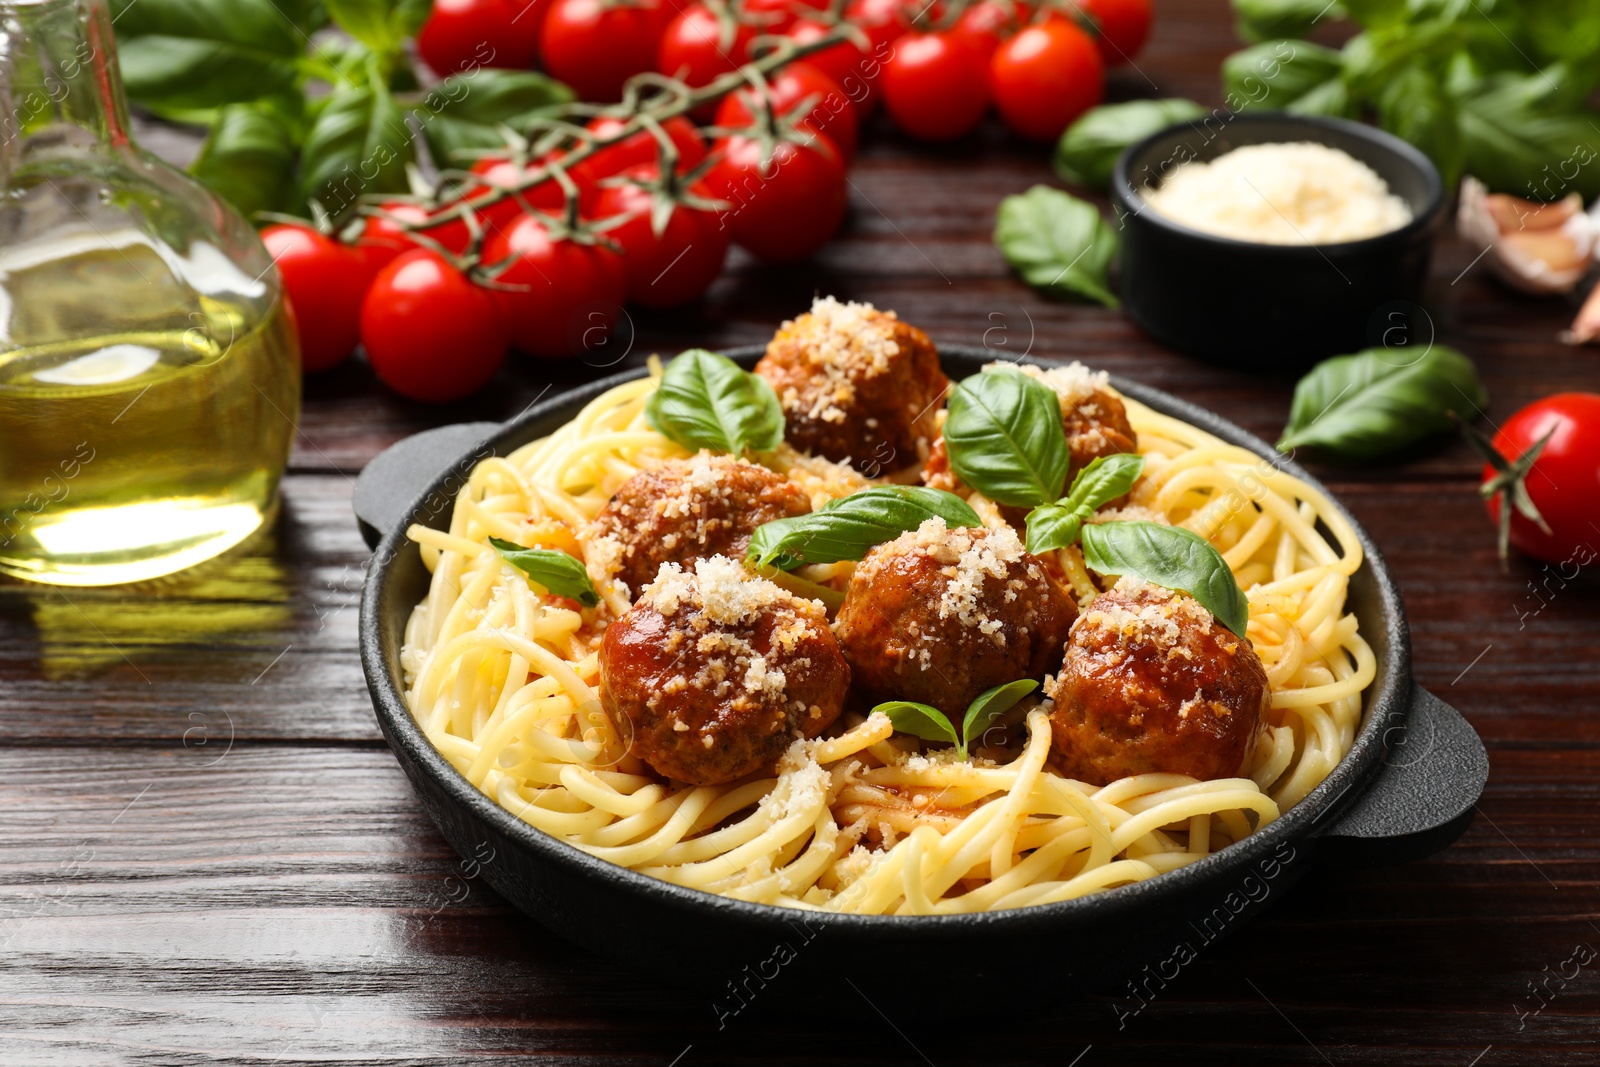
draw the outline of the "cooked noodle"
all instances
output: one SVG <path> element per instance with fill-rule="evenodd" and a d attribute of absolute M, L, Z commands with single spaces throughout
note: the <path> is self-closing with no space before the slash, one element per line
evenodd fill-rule
<path fill-rule="evenodd" d="M 598 644 L 607 624 L 629 608 L 629 598 L 613 580 L 597 581 L 601 606 L 581 612 L 540 595 L 486 543 L 490 536 L 583 554 L 587 524 L 628 476 L 686 452 L 646 426 L 642 408 L 659 379 L 652 376 L 609 390 L 553 435 L 479 464 L 457 497 L 448 532 L 412 527 L 432 575 L 430 590 L 408 620 L 402 657 L 408 705 L 431 742 L 471 783 L 529 824 L 595 856 L 674 883 L 745 900 L 793 907 L 880 914 L 949 914 L 1056 902 L 1159 875 L 1219 850 L 1271 821 L 1320 783 L 1351 747 L 1376 662 L 1345 606 L 1347 583 L 1363 559 L 1354 531 L 1322 494 L 1250 453 L 1132 401 L 1126 403 L 1147 467 L 1128 504 L 1208 536 L 1234 570 L 1250 602 L 1249 636 L 1267 671 L 1273 697 L 1269 732 L 1257 747 L 1249 777 L 1202 782 L 1175 774 L 1141 774 L 1098 787 L 1059 777 L 1045 766 L 1051 741 L 1047 702 L 1013 714 L 1011 747 L 982 748 L 970 763 L 892 731 L 884 715 L 844 715 L 830 737 L 794 743 L 773 777 L 698 788 L 664 783 L 634 756 L 598 704 Z M 851 565 L 843 563 L 773 578 L 836 606 Z M 1081 598 L 1096 591 L 1075 546 L 1057 559 Z M 806 472 L 808 492 L 818 492 L 818 464 L 789 456 L 774 463 Z M 860 483 L 842 475 L 835 490 L 841 496 Z M 973 499 L 981 514 L 995 514 L 986 500 Z"/>

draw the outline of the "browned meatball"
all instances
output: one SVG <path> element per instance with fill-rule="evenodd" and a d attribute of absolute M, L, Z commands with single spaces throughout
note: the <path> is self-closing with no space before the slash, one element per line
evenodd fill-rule
<path fill-rule="evenodd" d="M 819 602 L 801 599 L 745 571 L 741 564 L 720 556 L 698 561 L 690 571 L 668 563 L 634 606 L 607 629 L 599 656 L 601 704 L 629 743 L 629 751 L 666 778 L 695 785 L 715 785 L 771 769 L 796 738 L 817 736 L 838 718 L 852 676 Z"/>
<path fill-rule="evenodd" d="M 635 594 L 655 578 L 663 562 L 686 563 L 718 554 L 741 560 L 754 530 L 768 521 L 809 512 L 809 497 L 798 485 L 763 467 L 734 457 L 703 452 L 686 461 L 670 461 L 653 470 L 640 472 L 624 482 L 593 522 L 590 553 L 599 571 L 619 577 Z"/>
<path fill-rule="evenodd" d="M 1249 641 L 1232 634 L 1192 597 L 1124 576 L 1113 589 L 1096 597 L 1072 627 L 1062 669 L 1049 693 L 1054 698 L 1052 763 L 1062 775 L 1099 786 L 1148 771 L 1182 774 L 1205 780 L 1246 774 L 1255 745 L 1265 728 L 1271 697 L 1265 670 Z"/>
<path fill-rule="evenodd" d="M 1076 611 L 1072 602 L 1048 578 L 1039 560 L 1026 552 L 1014 531 L 1006 527 L 947 529 L 942 520 L 935 519 L 872 550 L 854 572 L 834 625 L 859 688 L 875 701 L 902 699 L 930 704 L 956 717 L 985 689 L 1022 678 L 1043 676 L 1059 659 L 1063 641 Z"/>
<path fill-rule="evenodd" d="M 1036 378 L 1055 389 L 1060 399 L 1070 461 L 1067 483 L 1094 459 L 1113 454 L 1137 451 L 1137 437 L 1128 420 L 1125 405 L 1109 388 L 1104 374 L 1091 372 L 1077 362 L 1063 367 L 1041 368 L 1027 364 L 1013 365 L 1015 369 Z M 951 466 L 942 433 L 935 441 L 922 473 L 922 481 L 929 487 L 959 492 L 964 490 Z M 1022 516 L 1007 512 L 1008 521 Z"/>
<path fill-rule="evenodd" d="M 781 326 L 754 371 L 772 385 L 784 407 L 787 440 L 797 449 L 841 462 L 848 461 L 870 477 L 914 465 L 925 455 L 936 433 L 936 412 L 948 384 L 933 344 L 923 332 L 865 303 L 842 303 L 828 297 L 816 299 L 811 311 Z"/>

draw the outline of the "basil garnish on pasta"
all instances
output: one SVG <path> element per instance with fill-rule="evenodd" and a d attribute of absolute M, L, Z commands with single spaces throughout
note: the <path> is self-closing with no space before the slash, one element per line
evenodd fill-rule
<path fill-rule="evenodd" d="M 570 598 L 585 607 L 595 607 L 599 602 L 599 598 L 583 563 L 567 553 L 554 550 L 525 548 L 500 538 L 490 537 L 488 541 L 501 557 L 521 570 L 533 581 L 555 595 Z"/>
<path fill-rule="evenodd" d="M 666 366 L 660 384 L 647 403 L 644 414 L 650 427 L 690 450 L 706 449 L 738 455 L 748 451 L 773 451 L 783 440 L 785 424 L 781 405 L 772 387 L 762 378 L 744 370 L 726 357 L 700 348 L 681 353 Z"/>
<path fill-rule="evenodd" d="M 816 512 L 769 522 L 757 528 L 750 540 L 747 559 L 759 566 L 773 565 L 786 570 L 802 565 L 862 559 L 873 547 L 915 529 L 930 518 L 942 518 L 950 528 L 982 526 L 982 521 L 969 504 L 951 492 L 916 486 L 886 486 L 866 489 L 832 501 Z"/>
<path fill-rule="evenodd" d="M 959 736 L 950 717 L 934 706 L 910 701 L 891 701 L 877 705 L 872 711 L 887 714 L 897 731 L 935 742 L 949 742 L 955 746 L 958 757 L 965 760 L 976 740 L 980 739 L 995 719 L 1039 687 L 1039 681 L 1032 679 L 1022 679 L 988 689 L 972 701 L 965 714 Z"/>
<path fill-rule="evenodd" d="M 1016 370 L 985 371 L 956 384 L 950 392 L 943 434 L 952 469 L 968 485 L 999 503 L 1025 507 L 1051 503 L 1060 495 L 1070 464 L 1059 399 L 1054 389 Z"/>
<path fill-rule="evenodd" d="M 1131 453 L 1120 453 L 1096 458 L 1078 473 L 1065 497 L 1055 503 L 1036 507 L 1026 518 L 1026 548 L 1035 555 L 1069 546 L 1077 541 L 1084 526 L 1099 508 L 1129 492 L 1142 471 L 1144 463 L 1143 456 Z"/>
<path fill-rule="evenodd" d="M 1416 353 L 1406 348 L 1378 348 L 1322 361 L 1297 383 L 1288 423 L 1276 447 L 1285 452 L 1306 445 L 1330 456 L 1346 459 L 1372 458 L 1452 427 L 1452 411 L 1469 417 L 1487 404 L 1487 395 L 1471 360 L 1450 347 L 1435 345 Z"/>
<path fill-rule="evenodd" d="M 1084 526 L 1081 535 L 1085 565 L 1091 570 L 1108 575 L 1133 575 L 1159 586 L 1187 593 L 1207 609 L 1230 631 L 1244 638 L 1249 615 L 1248 602 L 1227 562 L 1209 542 L 1185 528 L 1146 522 L 1109 522 Z"/>

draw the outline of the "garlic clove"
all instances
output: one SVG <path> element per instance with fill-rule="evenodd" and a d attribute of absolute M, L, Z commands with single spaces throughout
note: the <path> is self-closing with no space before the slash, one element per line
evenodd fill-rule
<path fill-rule="evenodd" d="M 1591 290 L 1579 311 L 1571 327 L 1559 336 L 1564 343 L 1574 345 L 1591 343 L 1600 337 L 1600 284 L 1596 284 Z"/>
<path fill-rule="evenodd" d="M 1484 197 L 1484 205 L 1501 232 L 1557 229 L 1570 218 L 1584 210 L 1580 194 L 1574 193 L 1559 201 L 1548 203 L 1527 200 L 1504 194 L 1489 194 Z"/>
<path fill-rule="evenodd" d="M 1570 292 L 1584 276 L 1600 245 L 1600 216 L 1583 212 L 1581 196 L 1575 193 L 1561 201 L 1543 205 L 1502 194 L 1492 194 L 1476 179 L 1468 175 L 1462 179 L 1457 221 L 1458 234 L 1467 242 L 1484 248 L 1483 262 L 1500 279 L 1515 289 L 1534 294 L 1552 294 Z"/>
<path fill-rule="evenodd" d="M 1506 232 L 1499 235 L 1503 250 L 1528 263 L 1539 263 L 1554 274 L 1564 274 L 1576 270 L 1581 272 L 1588 262 L 1593 242 L 1589 235 L 1572 233 L 1563 229 L 1551 231 Z"/>

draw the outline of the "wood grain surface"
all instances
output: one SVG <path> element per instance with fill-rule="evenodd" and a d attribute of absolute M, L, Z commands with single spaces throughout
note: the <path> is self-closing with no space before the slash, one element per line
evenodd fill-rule
<path fill-rule="evenodd" d="M 1256 922 L 1208 949 L 1143 1004 L 1125 991 L 1071 1003 L 1046 988 L 1019 988 L 1009 1009 L 977 1012 L 963 1006 L 960 959 L 841 958 L 830 1013 L 789 1011 L 781 979 L 735 1017 L 720 1019 L 708 1001 L 589 954 L 581 930 L 551 934 L 486 890 L 429 824 L 375 727 L 356 652 L 357 601 L 367 555 L 348 508 L 353 476 L 383 447 L 414 431 L 455 420 L 508 418 L 536 398 L 609 369 L 516 362 L 478 399 L 440 410 L 388 395 L 359 362 L 307 383 L 305 411 L 277 524 L 225 558 L 171 579 L 115 590 L 64 590 L 0 582 L 0 1064 L 641 1064 L 1226 1064 L 1427 1065 L 1600 1064 L 1600 585 L 1590 573 L 1565 583 L 1524 559 L 1501 573 L 1476 489 L 1477 459 L 1457 440 L 1430 445 L 1384 468 L 1319 470 L 1378 541 L 1398 578 L 1411 616 L 1418 679 L 1464 712 L 1488 744 L 1492 773 L 1477 819 L 1457 845 L 1426 861 L 1387 870 L 1315 869 Z M 702 305 L 676 315 L 635 315 L 631 342 L 590 364 L 637 364 L 647 353 L 760 341 L 819 292 L 877 302 L 945 341 L 1080 359 L 1187 397 L 1271 439 L 1282 427 L 1292 383 L 1217 370 L 1156 346 L 1114 311 L 1042 301 L 1010 276 L 988 239 L 998 198 L 1051 178 L 1044 153 L 997 128 L 942 150 L 912 145 L 878 122 L 853 173 L 848 229 L 810 264 L 771 270 L 738 256 Z M 1575 301 L 1513 297 L 1472 263 L 1477 251 L 1446 238 L 1438 249 L 1425 302 L 1439 339 L 1467 351 L 1483 371 L 1494 421 L 1546 393 L 1600 387 L 1600 352 L 1557 345 Z M 1110 96 L 1181 95 L 1218 103 L 1217 62 L 1237 45 L 1223 0 L 1157 0 L 1157 34 L 1134 68 L 1114 73 Z M 937 1022 L 882 1017 L 869 995 L 881 983 L 917 983 L 938 1003 Z M 195 151 L 191 134 L 143 123 L 146 144 L 179 161 Z"/>

